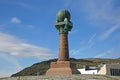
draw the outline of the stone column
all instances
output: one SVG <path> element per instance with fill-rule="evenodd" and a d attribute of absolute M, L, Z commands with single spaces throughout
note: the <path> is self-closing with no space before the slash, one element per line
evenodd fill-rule
<path fill-rule="evenodd" d="M 60 33 L 59 38 L 60 36 L 59 46 L 59 50 L 58 61 L 68 61 L 69 59 L 69 53 L 68 40 L 68 34 L 64 33 Z"/>

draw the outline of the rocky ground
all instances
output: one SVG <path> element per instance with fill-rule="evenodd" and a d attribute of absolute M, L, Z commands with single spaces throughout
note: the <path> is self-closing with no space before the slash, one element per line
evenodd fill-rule
<path fill-rule="evenodd" d="M 100 75 L 58 75 L 54 76 L 28 76 L 14 77 L 4 78 L 0 78 L 0 80 L 120 80 L 120 76 L 114 76 L 102 75 L 104 76 Z"/>

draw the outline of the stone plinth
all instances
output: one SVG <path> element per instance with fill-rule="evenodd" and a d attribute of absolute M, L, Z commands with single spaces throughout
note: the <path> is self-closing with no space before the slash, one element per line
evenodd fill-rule
<path fill-rule="evenodd" d="M 51 62 L 50 68 L 46 73 L 46 75 L 69 75 L 76 74 L 80 74 L 78 70 L 77 71 L 76 67 L 74 63 L 70 63 L 70 61 L 60 61 L 56 62 Z"/>

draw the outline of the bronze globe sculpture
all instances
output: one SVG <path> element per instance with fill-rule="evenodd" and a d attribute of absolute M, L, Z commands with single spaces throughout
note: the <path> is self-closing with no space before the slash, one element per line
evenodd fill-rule
<path fill-rule="evenodd" d="M 60 10 L 57 14 L 57 21 L 59 22 L 64 21 L 65 17 L 66 18 L 70 21 L 71 16 L 68 10 Z"/>
<path fill-rule="evenodd" d="M 57 14 L 57 18 L 55 23 L 55 27 L 59 30 L 60 33 L 68 33 L 69 30 L 70 32 L 73 26 L 72 22 L 70 20 L 71 16 L 68 10 L 60 10 Z"/>

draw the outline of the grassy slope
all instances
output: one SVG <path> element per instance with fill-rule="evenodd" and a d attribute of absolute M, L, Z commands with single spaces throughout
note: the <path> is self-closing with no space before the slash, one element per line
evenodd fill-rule
<path fill-rule="evenodd" d="M 50 62 L 54 62 L 58 60 L 56 59 L 52 59 L 50 60 L 45 61 L 38 63 L 31 65 L 33 66 L 28 67 L 17 73 L 12 75 L 13 76 L 32 76 L 30 75 L 34 76 L 32 75 L 37 75 L 38 70 L 39 71 L 39 75 L 44 75 L 47 70 L 48 70 L 50 66 L 49 67 L 50 63 Z M 77 68 L 82 68 L 83 66 L 84 65 L 97 66 L 102 63 L 109 63 L 107 64 L 112 63 L 120 63 L 120 58 L 116 59 L 102 59 L 96 58 L 82 59 L 77 59 L 71 58 L 70 61 L 77 64 Z"/>

